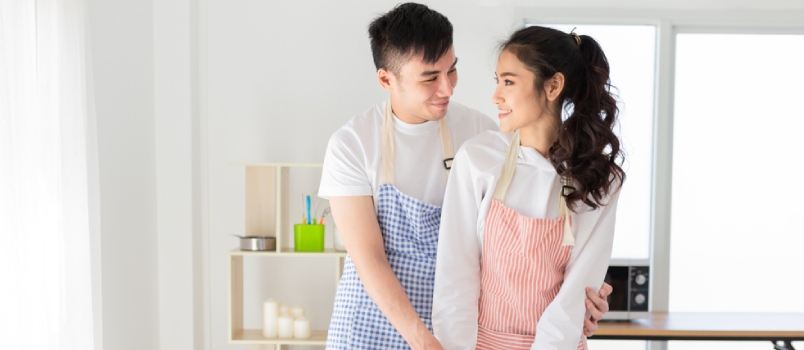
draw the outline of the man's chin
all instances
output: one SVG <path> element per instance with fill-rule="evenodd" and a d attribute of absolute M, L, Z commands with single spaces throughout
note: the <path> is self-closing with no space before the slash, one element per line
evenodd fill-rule
<path fill-rule="evenodd" d="M 438 121 L 444 118 L 444 115 L 440 116 L 433 116 L 425 118 L 422 118 L 428 121 Z"/>
<path fill-rule="evenodd" d="M 445 117 L 446 115 L 446 110 L 438 110 L 436 111 L 430 111 L 429 115 L 426 119 L 430 121 L 437 121 Z"/>

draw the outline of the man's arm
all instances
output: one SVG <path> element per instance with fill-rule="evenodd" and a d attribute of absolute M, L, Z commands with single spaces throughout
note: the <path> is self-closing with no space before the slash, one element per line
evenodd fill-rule
<path fill-rule="evenodd" d="M 333 216 L 347 250 L 366 291 L 384 315 L 409 344 L 414 349 L 442 349 L 437 340 L 422 322 L 401 285 L 391 268 L 385 253 L 384 245 L 372 198 L 371 196 L 349 196 L 339 197 L 333 196 L 329 198 Z"/>
<path fill-rule="evenodd" d="M 598 330 L 598 321 L 601 320 L 604 314 L 609 311 L 609 305 L 606 299 L 607 296 L 611 294 L 613 290 L 612 286 L 604 282 L 597 295 L 591 288 L 586 287 L 587 300 L 585 301 L 587 310 L 591 315 L 589 318 L 585 318 L 583 333 L 585 336 L 590 337 Z"/>

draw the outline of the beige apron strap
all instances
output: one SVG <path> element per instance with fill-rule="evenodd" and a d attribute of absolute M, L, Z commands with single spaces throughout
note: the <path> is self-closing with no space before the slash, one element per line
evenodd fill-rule
<path fill-rule="evenodd" d="M 443 158 L 443 164 L 447 171 L 447 175 L 449 175 L 449 171 L 451 168 L 454 157 L 454 151 L 451 139 L 449 127 L 445 116 L 439 120 L 439 130 L 441 138 L 441 142 Z"/>
<path fill-rule="evenodd" d="M 508 188 L 511 182 L 515 169 L 520 147 L 520 134 L 519 130 L 516 130 L 513 138 L 510 144 L 503 164 L 503 168 L 501 172 L 500 178 L 497 183 L 493 197 L 493 199 L 503 202 Z"/>
<path fill-rule="evenodd" d="M 381 144 L 382 150 L 381 158 L 382 166 L 382 183 L 393 185 L 395 180 L 394 177 L 394 131 L 392 111 L 390 97 L 386 103 L 382 128 Z"/>
<path fill-rule="evenodd" d="M 393 185 L 395 180 L 394 165 L 394 132 L 392 108 L 390 98 L 386 103 L 382 128 L 382 139 L 381 143 L 382 151 L 381 159 L 382 165 L 382 180 L 383 184 L 389 184 Z M 454 151 L 452 143 L 448 124 L 445 117 L 439 120 L 439 130 L 440 134 L 444 166 L 447 170 L 447 176 L 451 167 L 454 156 Z"/>
<path fill-rule="evenodd" d="M 566 203 L 566 200 L 563 194 L 564 192 L 565 186 L 573 186 L 572 178 L 567 178 L 564 185 L 559 192 L 559 215 L 564 217 L 564 228 L 562 246 L 574 246 L 575 240 L 572 231 L 572 226 L 570 212 Z"/>

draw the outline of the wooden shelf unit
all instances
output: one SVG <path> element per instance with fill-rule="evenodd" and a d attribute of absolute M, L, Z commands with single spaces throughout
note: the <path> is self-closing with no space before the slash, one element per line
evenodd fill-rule
<path fill-rule="evenodd" d="M 235 340 L 229 342 L 233 344 L 252 344 L 275 345 L 316 345 L 325 346 L 327 334 L 327 331 L 323 330 L 313 330 L 311 338 L 307 339 L 298 339 L 290 338 L 286 339 L 278 338 L 265 338 L 262 334 L 262 330 L 258 329 L 248 329 L 244 330 L 240 330 L 236 335 Z"/>
<path fill-rule="evenodd" d="M 271 236 L 276 238 L 277 251 L 242 251 L 238 249 L 231 250 L 228 255 L 229 267 L 229 344 L 264 345 L 274 345 L 278 350 L 287 345 L 307 345 L 326 346 L 327 330 L 312 330 L 312 336 L 307 339 L 283 338 L 267 338 L 262 336 L 262 329 L 244 329 L 244 258 L 275 258 L 279 257 L 304 258 L 312 258 L 328 260 L 335 265 L 334 283 L 337 287 L 342 273 L 344 261 L 347 253 L 328 248 L 321 252 L 296 252 L 284 242 L 292 242 L 289 214 L 289 187 L 290 169 L 295 167 L 320 168 L 323 164 L 261 163 L 229 163 L 235 166 L 246 166 L 246 235 Z M 261 309 L 262 305 L 256 306 Z"/>

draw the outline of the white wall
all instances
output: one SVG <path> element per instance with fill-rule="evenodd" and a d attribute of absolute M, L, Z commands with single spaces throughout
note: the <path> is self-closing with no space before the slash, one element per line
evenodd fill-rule
<path fill-rule="evenodd" d="M 138 1 L 103 1 L 89 0 L 88 4 L 90 21 L 97 116 L 100 182 L 103 340 L 105 349 L 182 349 L 203 348 L 202 244 L 200 232 L 199 146 L 197 109 L 197 1 L 182 0 Z"/>
<path fill-rule="evenodd" d="M 228 308 L 226 253 L 237 245 L 230 235 L 244 232 L 244 169 L 227 165 L 231 161 L 289 162 L 321 162 L 329 135 L 354 115 L 387 96 L 377 85 L 365 27 L 376 15 L 392 8 L 398 1 L 305 2 L 200 0 L 168 1 L 89 0 L 99 139 L 102 236 L 104 344 L 109 349 L 239 349 L 227 344 Z M 560 2 L 496 0 L 441 0 L 426 3 L 449 17 L 454 26 L 460 79 L 454 100 L 492 115 L 496 109 L 491 102 L 495 43 L 522 24 L 517 7 L 597 8 L 604 5 L 594 0 Z M 326 326 L 334 289 L 331 266 L 319 261 L 285 259 L 279 262 L 288 270 L 277 271 L 263 261 L 247 261 L 247 326 L 259 328 L 259 301 L 270 295 L 309 306 L 315 328 Z M 752 1 L 700 0 L 662 1 L 618 0 L 605 5 L 623 9 L 660 8 L 708 10 L 727 9 L 771 10 L 804 9 L 804 2 L 789 0 Z M 315 191 L 314 178 L 299 185 Z"/>
<path fill-rule="evenodd" d="M 158 348 L 156 198 L 154 116 L 154 79 L 152 26 L 153 14 L 151 2 L 116 0 L 88 0 L 97 122 L 100 187 L 101 253 L 101 275 L 103 328 L 103 345 L 105 349 L 137 350 Z"/>
<path fill-rule="evenodd" d="M 194 7 L 196 2 L 188 0 L 159 0 L 153 2 L 154 10 L 153 32 L 154 44 L 154 74 L 156 165 L 156 176 L 158 268 L 159 312 L 159 345 L 161 349 L 190 349 L 202 345 L 202 340 L 198 339 L 203 333 L 202 321 L 203 315 L 200 278 L 195 273 L 203 268 L 194 251 L 200 258 L 200 230 L 194 219 L 197 214 L 194 204 L 202 199 L 199 195 L 194 195 L 196 184 L 193 173 L 195 164 L 193 138 L 197 138 L 194 127 L 197 117 L 195 93 L 197 70 L 194 63 L 197 59 L 194 49 L 197 40 Z"/>

